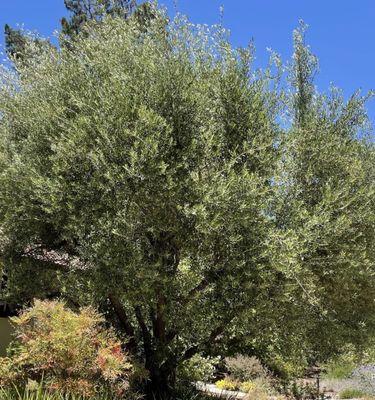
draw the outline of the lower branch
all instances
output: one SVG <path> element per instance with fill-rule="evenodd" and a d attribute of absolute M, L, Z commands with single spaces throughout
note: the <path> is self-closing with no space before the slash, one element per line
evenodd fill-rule
<path fill-rule="evenodd" d="M 121 325 L 129 339 L 130 340 L 126 343 L 126 347 L 129 352 L 134 353 L 136 352 L 137 344 L 136 345 L 135 334 L 134 329 L 130 322 L 127 314 L 125 309 L 118 298 L 112 292 L 108 296 L 110 302 L 119 320 Z"/>

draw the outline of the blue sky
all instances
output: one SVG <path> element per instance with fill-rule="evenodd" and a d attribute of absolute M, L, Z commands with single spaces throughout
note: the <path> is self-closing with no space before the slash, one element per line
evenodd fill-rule
<path fill-rule="evenodd" d="M 257 49 L 257 64 L 264 65 L 268 56 L 265 48 L 269 47 L 281 54 L 284 60 L 290 57 L 292 50 L 292 31 L 298 24 L 299 19 L 303 19 L 309 26 L 308 41 L 314 52 L 320 58 L 320 72 L 317 82 L 318 88 L 325 89 L 332 82 L 343 89 L 346 97 L 358 88 L 365 90 L 375 89 L 375 0 L 177 0 L 179 11 L 187 14 L 193 22 L 212 24 L 220 21 L 220 6 L 224 6 L 224 24 L 232 33 L 232 41 L 234 45 L 246 45 L 250 39 L 254 38 Z M 44 36 L 50 36 L 59 26 L 59 21 L 65 12 L 63 0 L 0 0 L 0 25 L 7 23 L 11 25 L 22 24 L 28 29 L 38 31 Z M 367 105 L 371 118 L 375 123 L 375 100 Z M 173 14 L 173 0 L 160 0 L 160 4 L 167 5 Z M 3 46 L 3 36 L 0 41 Z"/>

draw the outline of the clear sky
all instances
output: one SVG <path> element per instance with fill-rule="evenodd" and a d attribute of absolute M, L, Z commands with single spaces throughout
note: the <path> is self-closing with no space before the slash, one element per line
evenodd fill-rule
<path fill-rule="evenodd" d="M 303 19 L 309 26 L 308 41 L 314 52 L 320 58 L 320 74 L 317 81 L 319 88 L 324 89 L 332 82 L 343 89 L 346 97 L 359 87 L 365 91 L 375 88 L 375 0 L 177 0 L 178 10 L 188 15 L 193 22 L 212 24 L 220 21 L 220 6 L 224 6 L 224 24 L 232 33 L 232 41 L 234 45 L 246 45 L 250 39 L 254 38 L 257 49 L 257 64 L 264 65 L 267 59 L 267 46 L 281 54 L 285 60 L 290 57 L 292 50 L 292 31 L 298 24 L 299 19 Z M 22 24 L 28 29 L 38 31 L 44 36 L 50 36 L 59 26 L 59 21 L 65 12 L 63 0 L 0 0 L 0 25 L 7 23 L 11 25 Z M 174 0 L 159 0 L 160 4 L 165 4 L 173 15 Z M 375 99 L 368 106 L 371 119 L 375 123 Z M 3 45 L 3 36 L 0 42 Z"/>

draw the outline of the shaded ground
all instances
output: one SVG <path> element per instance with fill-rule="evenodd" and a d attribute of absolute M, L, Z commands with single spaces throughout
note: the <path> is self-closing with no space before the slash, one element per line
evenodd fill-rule
<path fill-rule="evenodd" d="M 5 356 L 6 354 L 6 349 L 12 339 L 12 328 L 7 318 L 0 318 L 0 356 Z"/>

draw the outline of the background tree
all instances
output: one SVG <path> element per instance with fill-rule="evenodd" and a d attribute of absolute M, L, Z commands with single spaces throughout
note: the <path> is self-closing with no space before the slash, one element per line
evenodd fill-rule
<path fill-rule="evenodd" d="M 114 17 L 118 17 L 126 19 L 130 16 L 136 6 L 135 0 L 64 0 L 64 4 L 70 15 L 69 19 L 66 18 L 62 18 L 61 23 L 62 29 L 62 33 L 71 37 L 78 34 L 81 30 L 83 25 L 89 21 L 95 20 L 96 21 L 101 21 L 106 14 Z"/>
<path fill-rule="evenodd" d="M 298 327 L 293 328 L 294 333 L 300 332 L 311 359 L 317 361 L 337 351 L 347 342 L 363 344 L 372 333 L 374 322 L 374 303 L 371 299 L 375 290 L 374 273 L 374 212 L 375 208 L 374 187 L 374 143 L 365 135 L 369 125 L 364 104 L 371 94 L 363 96 L 356 92 L 346 103 L 339 89 L 332 87 L 328 94 L 319 94 L 314 85 L 314 77 L 317 72 L 317 60 L 305 43 L 305 27 L 303 23 L 294 33 L 294 61 L 290 73 L 290 80 L 292 87 L 289 110 L 292 121 L 291 129 L 286 133 L 276 181 L 275 211 L 276 233 L 273 243 L 280 244 L 279 250 L 273 250 L 277 257 L 274 262 L 287 277 L 295 281 L 295 289 L 285 288 L 291 299 L 299 296 L 301 301 L 294 304 L 306 304 L 303 308 L 292 306 L 291 313 L 298 322 L 303 314 L 309 313 L 302 333 Z M 329 334 L 329 340 L 324 339 Z"/>
<path fill-rule="evenodd" d="M 70 17 L 63 17 L 61 20 L 61 30 L 63 37 L 67 36 L 71 38 L 78 34 L 86 23 L 90 21 L 100 22 L 106 16 L 117 17 L 127 19 L 137 8 L 136 0 L 64 0 L 64 3 Z M 25 61 L 31 54 L 26 55 L 28 48 L 28 42 L 33 41 L 39 42 L 38 39 L 32 38 L 21 29 L 15 29 L 6 24 L 4 29 L 5 37 L 5 46 L 8 56 L 15 62 Z M 144 2 L 138 8 L 138 16 L 144 20 L 145 25 L 147 20 L 153 17 L 151 13 L 151 8 L 149 2 Z"/>
<path fill-rule="evenodd" d="M 27 38 L 22 34 L 20 30 L 15 29 L 11 28 L 7 23 L 4 28 L 5 38 L 5 45 L 8 56 L 16 60 L 22 57 L 25 51 L 25 49 Z"/>
<path fill-rule="evenodd" d="M 300 375 L 306 365 L 327 360 L 332 355 L 339 354 L 347 343 L 366 347 L 373 334 L 374 318 L 374 304 L 372 300 L 375 282 L 371 277 L 374 272 L 373 262 L 374 256 L 372 244 L 374 237 L 373 221 L 374 201 L 374 147 L 370 137 L 365 134 L 371 132 L 365 108 L 366 101 L 372 94 L 361 97 L 359 91 L 346 102 L 339 89 L 332 87 L 328 94 L 320 94 L 314 85 L 318 65 L 317 60 L 305 42 L 306 25 L 302 23 L 294 33 L 294 50 L 293 61 L 289 68 L 287 95 L 281 96 L 286 102 L 286 115 L 290 120 L 290 126 L 283 133 L 279 144 L 280 156 L 274 172 L 273 191 L 267 212 L 274 224 L 267 242 L 269 260 L 273 270 L 263 304 L 251 309 L 234 328 L 230 344 L 231 351 L 254 354 L 276 373 L 281 374 L 291 369 Z"/>

